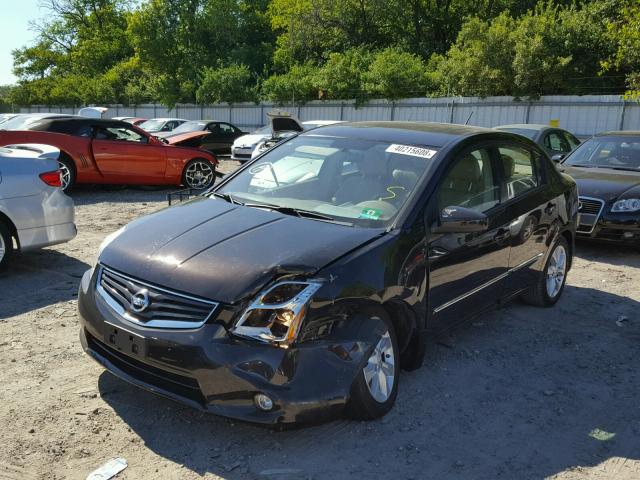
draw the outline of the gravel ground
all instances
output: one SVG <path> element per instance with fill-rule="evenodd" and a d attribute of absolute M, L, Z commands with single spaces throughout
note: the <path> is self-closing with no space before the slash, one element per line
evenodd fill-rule
<path fill-rule="evenodd" d="M 102 238 L 132 219 L 165 206 L 166 190 L 85 188 L 74 192 L 79 234 L 71 243 L 16 257 L 11 270 L 0 277 L 0 478 L 31 479 L 80 479 L 112 457 L 124 456 L 130 465 L 117 478 L 130 479 L 252 478 L 265 479 L 347 478 L 356 475 L 370 478 L 539 479 L 640 479 L 640 380 L 637 369 L 640 356 L 640 252 L 622 248 L 579 244 L 576 260 L 561 302 L 553 309 L 543 310 L 515 303 L 477 319 L 446 338 L 430 342 L 423 369 L 401 375 L 400 391 L 394 411 L 381 420 L 366 423 L 343 420 L 281 433 L 200 413 L 138 389 L 110 375 L 80 351 L 75 301 L 80 277 L 91 264 Z"/>

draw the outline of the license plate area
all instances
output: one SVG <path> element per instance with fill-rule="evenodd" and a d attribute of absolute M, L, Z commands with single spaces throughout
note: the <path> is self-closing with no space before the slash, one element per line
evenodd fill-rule
<path fill-rule="evenodd" d="M 145 357 L 147 352 L 147 343 L 145 337 L 144 337 L 115 325 L 105 322 L 106 326 L 106 331 L 104 336 L 104 340 L 107 345 L 127 355 L 139 357 Z"/>

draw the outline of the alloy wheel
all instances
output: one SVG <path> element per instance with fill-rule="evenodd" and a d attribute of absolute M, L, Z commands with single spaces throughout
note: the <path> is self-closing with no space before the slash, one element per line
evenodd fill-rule
<path fill-rule="evenodd" d="M 69 168 L 65 163 L 58 161 L 58 166 L 60 171 L 61 181 L 61 189 L 66 190 L 70 184 L 71 180 L 71 172 Z"/>
<path fill-rule="evenodd" d="M 0 233 L 0 261 L 1 263 L 4 258 L 6 253 L 6 247 L 3 236 Z"/>
<path fill-rule="evenodd" d="M 189 188 L 199 189 L 207 187 L 212 183 L 214 175 L 214 170 L 208 162 L 199 160 L 191 163 L 187 168 L 185 172 L 185 182 Z"/>
<path fill-rule="evenodd" d="M 393 390 L 395 379 L 395 358 L 392 340 L 389 331 L 386 331 L 379 341 L 374 349 L 363 370 L 366 385 L 371 395 L 377 402 L 382 403 L 388 400 Z"/>
<path fill-rule="evenodd" d="M 548 265 L 546 275 L 546 287 L 547 293 L 550 298 L 555 298 L 560 291 L 564 282 L 566 273 L 567 256 L 566 251 L 563 245 L 558 245 L 553 252 Z"/>

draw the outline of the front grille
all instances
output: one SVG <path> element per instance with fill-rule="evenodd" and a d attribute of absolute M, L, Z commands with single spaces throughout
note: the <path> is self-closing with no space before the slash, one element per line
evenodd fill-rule
<path fill-rule="evenodd" d="M 111 308 L 124 319 L 140 326 L 157 328 L 180 329 L 188 329 L 200 327 L 209 319 L 218 305 L 216 302 L 190 296 L 169 290 L 143 282 L 120 273 L 101 265 L 98 274 L 97 291 Z"/>
<path fill-rule="evenodd" d="M 579 213 L 584 214 L 599 215 L 604 203 L 602 200 L 583 197 L 579 197 Z"/>
<path fill-rule="evenodd" d="M 88 347 L 97 354 L 128 375 L 147 384 L 189 399 L 202 405 L 205 403 L 205 399 L 200 388 L 199 384 L 195 378 L 189 377 L 166 371 L 142 362 L 115 350 L 104 343 L 96 339 L 89 333 L 85 332 L 87 339 Z"/>

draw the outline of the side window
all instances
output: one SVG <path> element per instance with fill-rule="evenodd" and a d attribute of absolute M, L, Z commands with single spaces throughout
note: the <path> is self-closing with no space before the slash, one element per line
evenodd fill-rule
<path fill-rule="evenodd" d="M 463 155 L 456 160 L 453 166 L 446 175 L 438 190 L 439 211 L 449 206 L 459 206 L 476 210 L 483 213 L 500 203 L 500 188 L 496 181 L 491 162 L 491 157 L 487 149 L 479 149 Z"/>
<path fill-rule="evenodd" d="M 210 123 L 205 129 L 213 133 L 218 134 L 220 133 L 220 127 L 219 129 L 220 124 L 216 123 Z"/>
<path fill-rule="evenodd" d="M 95 128 L 95 139 L 98 140 L 124 141 L 126 142 L 143 143 L 147 143 L 147 138 L 131 129 L 124 127 L 107 127 L 99 126 Z"/>
<path fill-rule="evenodd" d="M 234 130 L 232 126 L 224 123 L 220 123 L 219 126 L 219 130 L 221 135 L 226 136 L 231 136 L 234 134 Z"/>
<path fill-rule="evenodd" d="M 544 142 L 545 146 L 550 149 L 554 151 L 561 152 L 569 152 L 571 149 L 568 143 L 564 137 L 560 132 L 551 132 L 545 137 Z"/>
<path fill-rule="evenodd" d="M 531 151 L 525 148 L 517 146 L 503 146 L 498 149 L 502 163 L 505 176 L 507 198 L 510 199 L 522 194 L 537 187 L 540 182 L 539 173 L 539 169 Z"/>
<path fill-rule="evenodd" d="M 567 132 L 564 132 L 564 135 L 567 142 L 568 143 L 571 150 L 575 149 L 580 143 L 580 141 L 575 137 L 571 134 Z"/>

